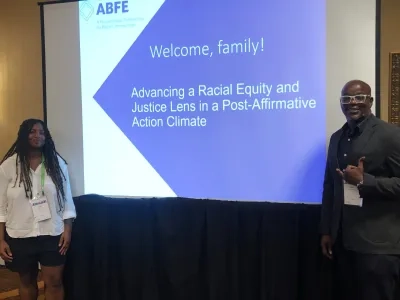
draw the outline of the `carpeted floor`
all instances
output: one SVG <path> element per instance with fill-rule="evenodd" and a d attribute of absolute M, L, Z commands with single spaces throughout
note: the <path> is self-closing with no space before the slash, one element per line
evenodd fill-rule
<path fill-rule="evenodd" d="M 0 293 L 13 290 L 18 288 L 18 275 L 7 270 L 5 267 L 1 266 L 0 267 Z"/>
<path fill-rule="evenodd" d="M 11 272 L 4 267 L 0 265 L 0 299 L 14 300 L 19 299 L 18 292 L 19 281 L 18 280 L 18 275 L 15 273 Z M 43 282 L 41 282 L 41 278 L 39 273 L 38 281 L 39 283 L 40 292 L 41 296 L 43 293 Z M 37 299 L 44 299 L 43 295 Z"/>

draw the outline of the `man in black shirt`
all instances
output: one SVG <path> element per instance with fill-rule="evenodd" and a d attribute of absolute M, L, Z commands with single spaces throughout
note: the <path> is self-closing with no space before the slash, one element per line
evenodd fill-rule
<path fill-rule="evenodd" d="M 343 88 L 340 99 L 341 108 L 347 120 L 346 124 L 332 135 L 329 145 L 323 190 L 321 225 L 321 245 L 324 256 L 333 259 L 339 286 L 339 299 L 364 300 L 393 300 L 400 276 L 400 129 L 375 117 L 371 112 L 373 102 L 370 85 L 358 80 L 349 81 Z"/>

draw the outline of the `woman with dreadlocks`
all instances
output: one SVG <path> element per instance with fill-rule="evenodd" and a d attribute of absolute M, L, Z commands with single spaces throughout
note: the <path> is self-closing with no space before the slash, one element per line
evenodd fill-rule
<path fill-rule="evenodd" d="M 37 299 L 38 295 L 37 279 L 38 273 L 38 263 L 40 263 L 45 287 L 45 296 L 47 300 L 64 299 L 62 276 L 65 258 L 71 239 L 72 222 L 76 215 L 75 207 L 72 198 L 66 161 L 57 152 L 48 128 L 41 120 L 29 119 L 21 124 L 17 139 L 0 163 L 0 257 L 6 262 L 7 268 L 20 274 L 20 299 Z"/>

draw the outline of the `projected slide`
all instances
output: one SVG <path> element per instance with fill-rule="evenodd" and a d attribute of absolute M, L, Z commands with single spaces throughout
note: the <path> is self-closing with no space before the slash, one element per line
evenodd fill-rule
<path fill-rule="evenodd" d="M 119 196 L 170 196 L 230 200 L 286 202 L 320 202 L 325 159 L 326 129 L 325 84 L 325 2 L 320 0 L 208 0 L 198 1 L 176 0 L 95 1 L 80 2 L 80 32 L 85 192 Z M 102 164 L 112 164 L 115 171 L 109 174 L 102 174 Z"/>

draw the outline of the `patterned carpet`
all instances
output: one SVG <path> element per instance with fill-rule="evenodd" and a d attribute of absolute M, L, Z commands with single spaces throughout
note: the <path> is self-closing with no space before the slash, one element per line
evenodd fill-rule
<path fill-rule="evenodd" d="M 19 299 L 18 292 L 18 287 L 19 283 L 17 274 L 9 271 L 5 268 L 2 266 L 0 266 L 0 299 L 15 300 Z M 43 292 L 43 282 L 41 282 L 40 273 L 38 279 L 40 291 L 41 296 L 37 299 L 44 299 Z"/>

